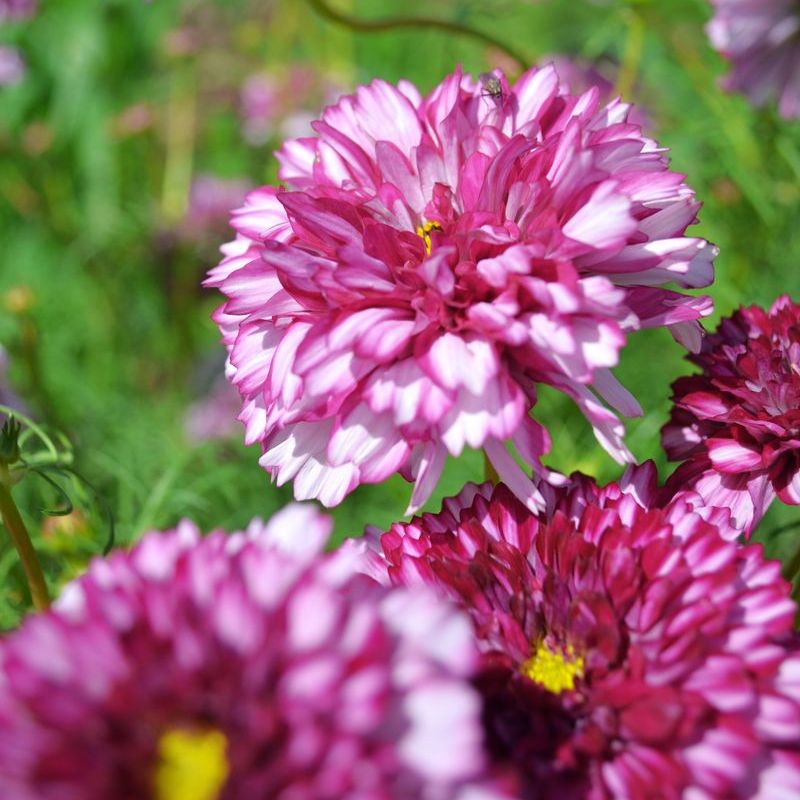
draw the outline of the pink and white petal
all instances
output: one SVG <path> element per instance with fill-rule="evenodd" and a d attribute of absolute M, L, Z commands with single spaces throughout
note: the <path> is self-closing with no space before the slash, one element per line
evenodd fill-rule
<path fill-rule="evenodd" d="M 418 358 L 420 364 L 430 378 L 443 388 L 449 390 L 455 390 L 463 386 L 476 395 L 484 391 L 488 383 L 497 375 L 499 368 L 499 359 L 492 343 L 481 337 L 466 337 L 446 332 L 433 340 L 428 348 Z"/>
<path fill-rule="evenodd" d="M 545 510 L 546 504 L 543 496 L 531 478 L 527 476 L 506 449 L 503 443 L 491 437 L 484 443 L 484 450 L 501 480 L 531 512 L 536 513 Z"/>
<path fill-rule="evenodd" d="M 724 473 L 742 473 L 761 469 L 763 465 L 762 456 L 758 448 L 746 446 L 732 439 L 708 438 L 706 444 L 709 458 L 714 467 Z"/>
<path fill-rule="evenodd" d="M 567 220 L 562 229 L 564 234 L 574 240 L 601 250 L 622 248 L 629 236 L 637 230 L 638 224 L 631 213 L 631 204 L 627 197 L 619 193 L 616 181 L 605 181 L 599 185 L 585 204 Z"/>
<path fill-rule="evenodd" d="M 418 444 L 412 454 L 412 477 L 416 481 L 405 515 L 415 514 L 427 501 L 432 493 L 443 471 L 447 456 L 447 451 L 442 445 L 432 442 Z"/>

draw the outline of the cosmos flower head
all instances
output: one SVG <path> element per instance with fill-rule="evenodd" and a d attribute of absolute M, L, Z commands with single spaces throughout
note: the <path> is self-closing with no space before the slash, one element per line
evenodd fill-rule
<path fill-rule="evenodd" d="M 629 332 L 642 327 L 668 326 L 689 347 L 699 347 L 699 318 L 711 311 L 711 301 L 662 288 L 667 282 L 690 288 L 711 283 L 714 247 L 684 234 L 700 207 L 681 175 L 670 171 L 663 150 L 626 119 L 630 108 L 617 100 L 601 105 L 596 87 L 572 96 L 552 66 L 528 71 L 511 87 L 499 71 L 476 80 L 457 70 L 423 98 L 412 84 L 375 81 L 327 108 L 314 126 L 317 136 L 287 142 L 278 154 L 285 189 L 265 187 L 253 193 L 231 221 L 238 234 L 206 281 L 229 298 L 215 315 L 229 351 L 229 376 L 242 394 L 246 440 L 263 445 L 262 464 L 280 484 L 294 480 L 295 497 L 334 505 L 361 483 L 379 483 L 397 471 L 416 483 L 409 508 L 416 509 L 430 496 L 448 455 L 458 456 L 465 447 L 483 448 L 504 482 L 531 508 L 541 507 L 541 495 L 504 446 L 511 441 L 525 462 L 544 473 L 538 458 L 550 447 L 546 430 L 529 416 L 542 382 L 574 398 L 608 451 L 621 461 L 631 460 L 617 414 L 637 415 L 640 406 L 611 373 Z"/>
<path fill-rule="evenodd" d="M 786 504 L 800 505 L 800 307 L 787 296 L 781 296 L 768 311 L 757 306 L 744 307 L 722 321 L 716 333 L 705 338 L 701 352 L 688 358 L 702 369 L 702 374 L 679 378 L 673 386 L 673 408 L 670 420 L 661 431 L 664 448 L 671 459 L 684 462 L 670 480 L 670 486 L 694 488 L 709 504 L 731 507 L 739 531 L 751 532 L 776 495 Z"/>
<path fill-rule="evenodd" d="M 743 92 L 754 105 L 761 106 L 777 98 L 779 113 L 786 118 L 797 117 L 800 113 L 800 5 L 794 0 L 710 0 L 715 14 L 706 28 L 712 45 L 730 61 L 730 70 L 724 81 L 725 89 Z"/>
<path fill-rule="evenodd" d="M 0 644 L 0 797 L 18 800 L 102 800 L 146 797 L 155 800 L 202 800 L 260 798 L 394 800 L 456 797 L 483 768 L 479 697 L 468 681 L 477 656 L 466 616 L 429 594 L 385 589 L 336 557 L 318 555 L 331 524 L 312 509 L 289 507 L 265 525 L 256 519 L 245 532 L 229 536 L 219 530 L 202 539 L 193 523 L 183 522 L 173 531 L 148 534 L 129 552 L 94 561 L 87 574 L 70 586 L 52 611 L 30 617 Z"/>
<path fill-rule="evenodd" d="M 440 514 L 426 514 L 348 547 L 362 550 L 362 569 L 392 585 L 433 586 L 470 613 L 483 662 L 476 682 L 484 696 L 484 720 L 495 767 L 518 776 L 520 798 L 762 798 L 795 797 L 800 791 L 800 660 L 793 623 L 796 608 L 777 563 L 765 560 L 760 546 L 740 546 L 722 537 L 730 523 L 727 510 L 695 507 L 691 494 L 668 498 L 656 486 L 655 468 L 650 464 L 630 470 L 622 481 L 602 488 L 581 475 L 562 488 L 547 488 L 547 512 L 534 516 L 503 486 L 467 486 L 458 497 L 446 501 Z"/>

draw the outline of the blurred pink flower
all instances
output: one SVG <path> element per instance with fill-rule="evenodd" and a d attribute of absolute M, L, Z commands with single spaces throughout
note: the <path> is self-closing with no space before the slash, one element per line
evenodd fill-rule
<path fill-rule="evenodd" d="M 265 525 L 256 519 L 246 532 L 228 536 L 219 530 L 202 539 L 194 525 L 184 520 L 173 532 L 148 534 L 129 552 L 94 561 L 85 576 L 67 588 L 53 611 L 30 617 L 0 644 L 0 797 L 13 799 L 108 800 L 112 798 L 261 798 L 390 800 L 454 798 L 483 768 L 479 697 L 468 680 L 477 655 L 466 616 L 430 593 L 385 589 L 335 556 L 318 556 L 331 525 L 312 508 L 288 507 Z"/>
<path fill-rule="evenodd" d="M 247 442 L 262 442 L 262 464 L 281 484 L 294 479 L 295 497 L 336 505 L 360 483 L 379 483 L 398 470 L 416 483 L 409 506 L 415 510 L 430 496 L 449 453 L 483 447 L 505 483 L 532 508 L 542 503 L 540 493 L 504 447 L 508 439 L 535 470 L 549 446 L 547 432 L 527 414 L 536 401 L 536 382 L 555 386 L 576 400 L 602 443 L 618 460 L 630 460 L 619 420 L 597 395 L 626 416 L 641 413 L 637 402 L 610 373 L 629 331 L 666 325 L 690 347 L 700 346 L 698 318 L 710 313 L 712 301 L 661 288 L 667 282 L 694 288 L 712 282 L 714 248 L 702 239 L 683 236 L 700 206 L 679 174 L 669 171 L 664 151 L 627 121 L 628 106 L 616 101 L 600 106 L 596 87 L 579 96 L 567 93 L 553 67 L 529 70 L 512 89 L 500 73 L 475 81 L 457 71 L 423 99 L 411 84 L 376 81 L 328 108 L 314 125 L 317 137 L 288 141 L 278 154 L 286 190 L 266 187 L 252 193 L 231 220 L 238 238 L 223 249 L 226 257 L 207 279 L 230 299 L 215 313 L 229 351 L 230 373 L 241 394 Z"/>
<path fill-rule="evenodd" d="M 26 65 L 19 51 L 15 47 L 4 46 L 0 45 L 0 86 L 8 86 L 16 84 L 22 80 L 26 72 Z"/>
<path fill-rule="evenodd" d="M 242 122 L 242 129 L 245 140 L 251 144 L 258 145 L 264 144 L 269 138 L 275 128 L 277 115 L 281 106 L 279 90 L 277 83 L 269 74 L 259 73 L 249 77 L 242 86 L 240 100 L 240 111 Z"/>
<path fill-rule="evenodd" d="M 213 384 L 208 392 L 190 405 L 184 419 L 184 428 L 189 439 L 198 442 L 229 438 L 236 434 L 239 428 L 236 417 L 240 404 L 239 396 L 234 387 L 221 375 Z"/>
<path fill-rule="evenodd" d="M 255 146 L 263 145 L 272 137 L 293 138 L 313 135 L 311 124 L 316 118 L 316 114 L 321 105 L 334 102 L 343 91 L 342 86 L 335 80 L 320 74 L 308 65 L 296 63 L 290 65 L 287 73 L 279 75 L 256 73 L 247 78 L 242 87 L 240 97 L 240 113 L 243 136 L 248 143 Z"/>
<path fill-rule="evenodd" d="M 710 0 L 715 14 L 706 27 L 712 45 L 731 62 L 731 70 L 724 80 L 725 89 L 743 92 L 753 104 L 760 106 L 777 97 L 780 114 L 788 118 L 800 116 L 800 6 L 796 0 Z"/>
<path fill-rule="evenodd" d="M 663 444 L 670 459 L 686 461 L 670 480 L 669 486 L 693 488 L 710 504 L 730 507 L 739 528 L 749 534 L 763 516 L 776 494 L 785 504 L 800 505 L 800 307 L 784 295 L 767 311 L 757 306 L 742 308 L 721 322 L 717 332 L 705 338 L 701 352 L 689 358 L 703 370 L 702 374 L 680 378 L 673 386 L 674 404 L 671 419 L 662 430 Z"/>
<path fill-rule="evenodd" d="M 34 0 L 0 0 L 0 23 L 12 20 L 23 20 L 31 17 L 38 11 L 38 3 Z"/>
<path fill-rule="evenodd" d="M 514 771 L 522 782 L 519 797 L 561 800 L 681 798 L 788 798 L 800 795 L 800 655 L 792 621 L 797 609 L 777 562 L 766 561 L 760 546 L 739 546 L 719 536 L 729 528 L 728 511 L 706 508 L 699 512 L 683 496 L 663 503 L 652 463 L 630 470 L 622 482 L 601 488 L 581 475 L 561 489 L 546 488 L 549 508 L 539 517 L 530 514 L 504 486 L 467 486 L 459 497 L 446 501 L 440 515 L 428 514 L 346 545 L 346 550 L 361 552 L 363 570 L 386 583 L 413 587 L 434 586 L 469 612 L 484 662 L 476 683 L 483 693 L 488 742 L 498 768 Z"/>
<path fill-rule="evenodd" d="M 240 205 L 253 187 L 250 182 L 240 179 L 227 179 L 208 174 L 199 174 L 193 179 L 190 189 L 188 206 L 183 224 L 186 232 L 191 238 L 198 238 L 207 235 L 208 229 L 219 230 L 229 216 L 231 208 Z"/>

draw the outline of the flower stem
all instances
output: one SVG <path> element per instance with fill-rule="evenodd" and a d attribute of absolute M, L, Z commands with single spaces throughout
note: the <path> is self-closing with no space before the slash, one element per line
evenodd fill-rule
<path fill-rule="evenodd" d="M 10 481 L 7 467 L 3 464 L 0 468 L 0 516 L 19 555 L 29 588 L 34 607 L 39 611 L 46 610 L 50 604 L 50 598 L 43 573 L 29 535 L 9 489 Z"/>
<path fill-rule="evenodd" d="M 615 89 L 615 93 L 628 101 L 638 73 L 643 51 L 645 31 L 645 26 L 641 16 L 631 9 L 626 13 L 628 30 L 622 61 L 617 78 Z"/>
<path fill-rule="evenodd" d="M 486 453 L 484 451 L 484 468 L 485 480 L 490 482 L 495 485 L 500 484 L 500 477 L 491 461 Z"/>
<path fill-rule="evenodd" d="M 518 64 L 521 70 L 527 69 L 528 61 L 508 45 L 498 40 L 491 35 L 457 22 L 421 16 L 388 17 L 372 20 L 364 20 L 341 12 L 331 8 L 325 0 L 307 0 L 310 6 L 322 17 L 337 24 L 343 25 L 353 30 L 365 32 L 378 32 L 401 28 L 412 28 L 417 30 L 434 29 L 473 38 L 484 44 L 502 51 Z"/>
<path fill-rule="evenodd" d="M 794 582 L 800 572 L 800 546 L 798 546 L 794 552 L 792 558 L 784 567 L 782 571 L 785 579 L 792 583 Z"/>

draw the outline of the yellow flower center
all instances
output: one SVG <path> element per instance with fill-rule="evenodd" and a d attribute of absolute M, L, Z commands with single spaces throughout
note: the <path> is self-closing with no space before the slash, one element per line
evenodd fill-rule
<path fill-rule="evenodd" d="M 575 679 L 584 677 L 584 661 L 582 657 L 575 657 L 575 650 L 570 644 L 564 653 L 551 650 L 545 643 L 540 641 L 537 645 L 535 651 L 521 666 L 521 672 L 532 681 L 552 693 L 559 694 L 566 690 L 572 691 L 575 687 Z"/>
<path fill-rule="evenodd" d="M 155 800 L 217 800 L 228 776 L 229 766 L 226 754 L 227 742 L 225 735 L 217 730 L 190 730 L 177 728 L 166 731 L 161 737 L 159 743 L 159 760 L 155 774 Z"/>
<path fill-rule="evenodd" d="M 441 225 L 436 222 L 427 222 L 422 225 L 417 227 L 416 232 L 423 240 L 426 252 L 426 255 L 430 255 L 432 246 L 432 242 L 430 233 L 434 230 L 442 230 Z"/>

